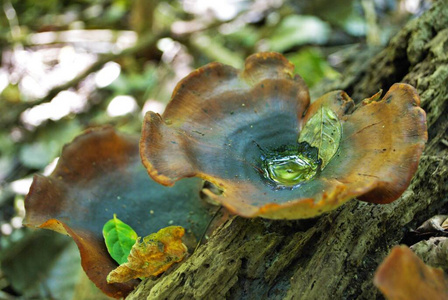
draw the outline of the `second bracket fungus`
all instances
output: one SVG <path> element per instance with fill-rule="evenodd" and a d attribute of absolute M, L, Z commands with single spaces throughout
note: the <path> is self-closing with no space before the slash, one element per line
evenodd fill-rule
<path fill-rule="evenodd" d="M 28 226 L 49 229 L 71 236 L 79 248 L 82 266 L 89 278 L 106 294 L 115 298 L 122 298 L 127 296 L 140 281 L 123 276 L 126 280 L 110 284 L 106 280 L 109 273 L 117 267 L 117 262 L 126 264 L 128 253 L 122 249 L 132 247 L 137 237 L 137 233 L 133 232 L 132 228 L 143 235 L 156 232 L 162 227 L 175 223 L 186 228 L 185 243 L 189 242 L 190 246 L 196 245 L 196 239 L 204 232 L 209 219 L 208 206 L 200 198 L 200 191 L 202 187 L 202 181 L 196 177 L 179 182 L 172 188 L 167 188 L 149 179 L 145 169 L 141 164 L 138 148 L 138 137 L 118 132 L 111 127 L 102 127 L 87 130 L 64 147 L 56 168 L 52 174 L 47 177 L 36 175 L 25 202 L 26 212 L 25 224 Z M 166 252 L 161 250 L 151 262 L 149 252 L 145 252 L 148 265 L 158 272 L 170 264 L 161 262 L 161 257 L 171 259 L 172 250 Z M 115 213 L 130 225 L 129 226 L 114 217 L 111 223 L 108 222 Z M 183 236 L 184 232 L 175 231 L 179 238 Z M 112 246 L 113 258 L 108 254 Z M 137 265 L 134 261 L 131 265 L 135 270 Z M 122 232 L 120 236 L 115 235 L 117 230 Z M 176 255 L 176 261 L 180 261 L 180 255 Z M 107 239 L 105 244 L 102 230 Z M 142 267 L 142 272 L 149 269 Z M 106 236 L 112 232 L 112 236 Z"/>
<path fill-rule="evenodd" d="M 293 74 L 294 66 L 278 53 L 260 53 L 248 57 L 243 71 L 218 63 L 211 63 L 193 72 L 178 84 L 163 116 L 149 111 L 145 119 L 140 145 L 141 158 L 151 177 L 161 184 L 172 185 L 181 178 L 197 176 L 209 181 L 223 190 L 219 196 L 209 192 L 210 196 L 236 214 L 247 217 L 260 216 L 275 219 L 295 219 L 312 217 L 333 209 L 354 198 L 376 203 L 387 203 L 395 200 L 404 192 L 416 170 L 427 136 L 425 112 L 419 107 L 420 100 L 416 90 L 407 84 L 394 84 L 381 101 L 379 93 L 355 106 L 349 96 L 343 91 L 330 92 L 310 104 L 308 89 L 300 76 Z"/>

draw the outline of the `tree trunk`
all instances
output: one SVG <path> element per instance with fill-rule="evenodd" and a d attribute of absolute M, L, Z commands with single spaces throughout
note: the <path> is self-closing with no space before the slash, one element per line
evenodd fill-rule
<path fill-rule="evenodd" d="M 448 186 L 447 139 L 448 117 L 448 7 L 446 0 L 435 2 L 431 9 L 402 29 L 386 48 L 369 60 L 353 65 L 341 80 L 326 86 L 324 90 L 343 89 L 353 98 L 359 100 L 372 95 L 381 88 L 386 91 L 394 82 L 406 82 L 417 88 L 422 100 L 421 104 L 427 115 L 429 139 L 417 172 L 410 186 L 400 199 L 388 205 L 378 205 L 352 200 L 333 212 L 314 219 L 291 221 L 275 221 L 258 218 L 252 219 L 233 217 L 220 226 L 205 245 L 201 246 L 194 254 L 172 271 L 156 279 L 145 279 L 127 299 L 352 299 L 369 299 L 382 298 L 381 292 L 373 286 L 372 280 L 375 270 L 394 245 L 400 244 L 408 231 L 435 214 L 447 212 Z"/>

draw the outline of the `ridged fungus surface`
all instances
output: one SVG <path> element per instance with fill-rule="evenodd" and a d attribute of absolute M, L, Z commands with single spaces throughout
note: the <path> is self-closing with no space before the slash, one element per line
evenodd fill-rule
<path fill-rule="evenodd" d="M 152 178 L 159 183 L 169 186 L 182 178 L 197 176 L 213 183 L 223 191 L 219 194 L 207 193 L 214 199 L 234 213 L 246 217 L 260 216 L 275 219 L 296 219 L 312 217 L 333 209 L 353 198 L 375 203 L 388 203 L 397 199 L 408 186 L 416 170 L 427 136 L 425 112 L 419 107 L 420 99 L 413 86 L 401 83 L 394 84 L 381 100 L 380 92 L 356 105 L 344 91 L 335 91 L 325 94 L 311 104 L 307 87 L 301 77 L 294 74 L 294 66 L 279 53 L 258 53 L 246 59 L 244 71 L 218 63 L 211 63 L 195 71 L 179 82 L 163 115 L 147 112 L 143 126 L 140 147 L 142 160 Z"/>

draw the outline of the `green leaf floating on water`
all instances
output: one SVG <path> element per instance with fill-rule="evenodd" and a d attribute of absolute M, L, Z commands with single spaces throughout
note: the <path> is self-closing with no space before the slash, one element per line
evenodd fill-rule
<path fill-rule="evenodd" d="M 306 142 L 312 146 L 318 148 L 318 155 L 322 160 L 322 169 L 326 166 L 338 150 L 342 133 L 342 126 L 336 114 L 330 109 L 326 107 L 321 107 L 307 122 L 301 132 L 299 138 L 299 142 Z"/>
<path fill-rule="evenodd" d="M 116 213 L 112 219 L 106 222 L 103 228 L 103 234 L 108 251 L 111 256 L 117 263 L 122 264 L 127 262 L 127 259 L 132 247 L 135 243 L 138 237 L 137 233 L 128 225 L 123 222 L 116 217 Z"/>

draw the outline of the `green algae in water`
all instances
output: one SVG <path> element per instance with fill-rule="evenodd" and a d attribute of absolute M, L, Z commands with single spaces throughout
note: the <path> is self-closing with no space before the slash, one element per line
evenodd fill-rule
<path fill-rule="evenodd" d="M 320 169 L 321 161 L 318 157 L 317 149 L 304 142 L 305 143 L 300 143 L 298 147 L 289 147 L 289 149 L 283 149 L 276 151 L 274 151 L 262 157 L 264 176 L 275 184 L 276 188 L 292 188 L 305 181 L 312 179 L 317 174 Z"/>
<path fill-rule="evenodd" d="M 290 155 L 285 157 L 275 158 L 266 161 L 267 169 L 267 174 L 270 179 L 282 185 L 289 186 L 293 186 L 303 181 L 306 181 L 312 178 L 317 172 L 317 165 L 303 157 L 299 154 L 300 155 Z"/>

